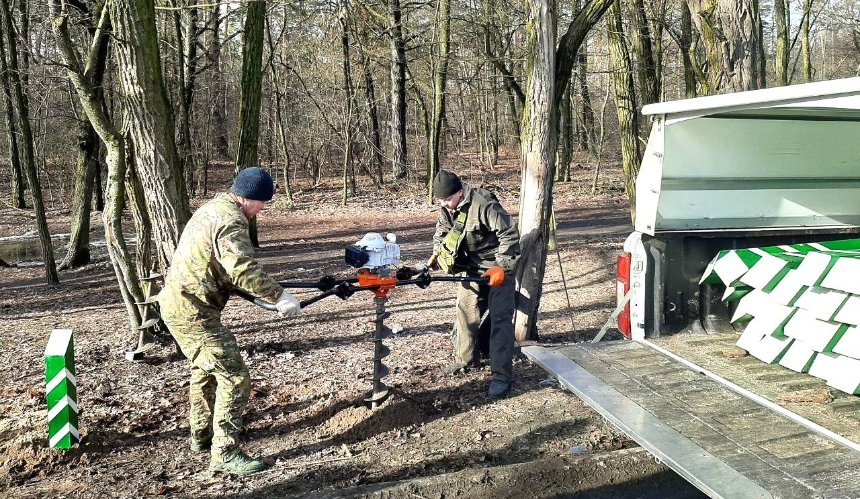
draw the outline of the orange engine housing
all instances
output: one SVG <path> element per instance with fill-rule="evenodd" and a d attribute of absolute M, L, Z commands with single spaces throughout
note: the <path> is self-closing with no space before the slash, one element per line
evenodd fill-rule
<path fill-rule="evenodd" d="M 384 298 L 396 287 L 397 279 L 396 275 L 386 276 L 384 277 L 367 269 L 360 269 L 357 274 L 358 284 L 361 286 L 379 286 L 378 288 L 371 290 L 375 296 Z"/>

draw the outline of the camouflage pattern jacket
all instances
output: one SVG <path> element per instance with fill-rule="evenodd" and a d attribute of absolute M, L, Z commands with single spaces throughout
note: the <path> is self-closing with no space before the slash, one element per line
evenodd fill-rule
<path fill-rule="evenodd" d="M 249 235 L 249 221 L 242 211 L 237 197 L 231 193 L 222 193 L 198 209 L 191 218 L 183 231 L 165 280 L 165 287 L 158 296 L 162 311 L 166 317 L 181 318 L 209 317 L 214 313 L 218 316 L 225 306 L 235 285 L 270 302 L 276 302 L 284 289 L 263 270 L 254 257 L 253 247 Z"/>
<path fill-rule="evenodd" d="M 459 212 L 467 210 L 464 232 L 464 239 L 458 251 L 458 262 L 473 272 L 500 265 L 507 273 L 513 270 L 520 255 L 519 235 L 516 222 L 500 204 L 494 194 L 485 189 L 472 187 L 463 182 L 463 199 L 455 212 L 440 208 L 434 239 L 434 252 L 439 254 L 442 241 L 453 225 Z"/>

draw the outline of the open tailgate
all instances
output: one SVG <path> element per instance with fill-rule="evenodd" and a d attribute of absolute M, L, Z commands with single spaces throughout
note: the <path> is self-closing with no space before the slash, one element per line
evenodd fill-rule
<path fill-rule="evenodd" d="M 790 414 L 783 414 L 729 389 L 727 385 L 641 342 L 622 340 L 602 343 L 587 343 L 563 347 L 528 346 L 522 352 L 556 377 L 562 384 L 654 455 L 711 498 L 813 498 L 860 497 L 860 454 L 850 442 L 846 445 L 803 424 Z"/>

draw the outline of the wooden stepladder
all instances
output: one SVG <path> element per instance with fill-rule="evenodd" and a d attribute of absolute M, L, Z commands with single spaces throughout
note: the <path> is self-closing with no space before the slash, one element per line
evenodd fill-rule
<path fill-rule="evenodd" d="M 54 329 L 51 334 L 45 352 L 46 396 L 48 415 L 48 430 L 49 446 L 53 448 L 68 449 L 75 443 L 80 441 L 78 426 L 77 381 L 75 375 L 73 334 L 71 329 Z"/>

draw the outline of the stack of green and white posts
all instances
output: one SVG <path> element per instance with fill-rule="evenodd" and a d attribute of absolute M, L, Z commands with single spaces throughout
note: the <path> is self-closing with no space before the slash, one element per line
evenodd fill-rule
<path fill-rule="evenodd" d="M 731 322 L 746 322 L 746 328 L 736 344 L 765 363 L 776 364 L 823 379 L 830 386 L 848 393 L 860 394 L 860 284 L 860 239 L 721 251 L 709 264 L 700 283 L 725 285 L 724 301 L 739 301 Z"/>

